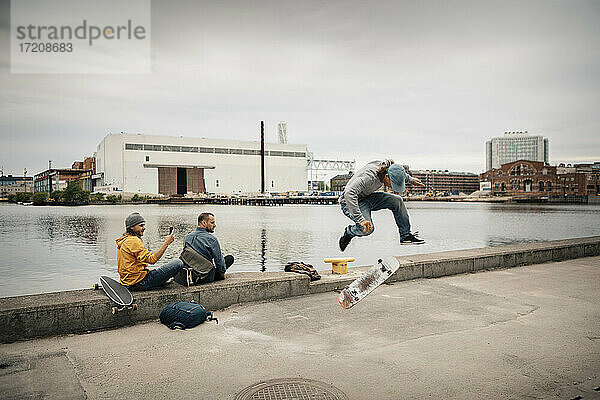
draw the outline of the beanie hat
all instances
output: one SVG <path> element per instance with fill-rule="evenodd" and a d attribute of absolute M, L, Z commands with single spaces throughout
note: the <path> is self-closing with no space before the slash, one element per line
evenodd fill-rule
<path fill-rule="evenodd" d="M 125 220 L 125 225 L 126 229 L 130 228 L 138 224 L 145 222 L 144 218 L 139 214 L 139 213 L 135 212 L 129 215 Z"/>
<path fill-rule="evenodd" d="M 400 165 L 396 164 L 392 164 L 388 169 L 388 173 L 391 183 L 393 191 L 399 194 L 403 194 L 405 191 L 405 187 L 406 173 L 404 168 Z"/>

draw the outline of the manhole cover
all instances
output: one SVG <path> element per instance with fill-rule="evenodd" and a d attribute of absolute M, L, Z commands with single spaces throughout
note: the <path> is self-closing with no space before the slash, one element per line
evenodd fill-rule
<path fill-rule="evenodd" d="M 348 400 L 348 397 L 338 389 L 331 385 L 317 381 L 305 379 L 293 379 L 275 379 L 255 384 L 242 390 L 235 398 L 235 400 Z"/>

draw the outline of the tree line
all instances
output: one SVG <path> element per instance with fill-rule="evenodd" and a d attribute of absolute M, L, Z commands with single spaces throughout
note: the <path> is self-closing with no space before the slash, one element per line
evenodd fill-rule
<path fill-rule="evenodd" d="M 110 203 L 115 204 L 123 201 L 122 195 L 106 195 L 103 193 L 90 193 L 90 191 L 83 190 L 78 182 L 70 182 L 64 190 L 54 190 L 49 197 L 47 192 L 35 192 L 37 193 L 23 192 L 12 194 L 7 196 L 9 202 L 18 203 L 27 203 L 31 202 L 35 205 L 54 204 L 71 205 L 75 205 L 95 203 Z M 148 197 L 135 194 L 130 201 L 135 202 L 145 202 Z"/>

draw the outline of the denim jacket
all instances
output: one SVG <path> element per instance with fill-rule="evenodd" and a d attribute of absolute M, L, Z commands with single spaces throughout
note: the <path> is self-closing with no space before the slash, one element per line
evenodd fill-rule
<path fill-rule="evenodd" d="M 196 230 L 186 235 L 184 242 L 184 248 L 188 245 L 208 260 L 214 262 L 216 268 L 219 273 L 223 274 L 226 272 L 226 268 L 224 258 L 222 254 L 218 240 L 216 237 L 203 228 L 198 227 Z"/>

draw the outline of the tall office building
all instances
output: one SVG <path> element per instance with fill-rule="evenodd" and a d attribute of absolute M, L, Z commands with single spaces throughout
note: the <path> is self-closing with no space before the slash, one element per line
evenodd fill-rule
<path fill-rule="evenodd" d="M 505 132 L 503 137 L 496 137 L 486 142 L 486 171 L 496 168 L 500 168 L 501 165 L 519 160 L 537 161 L 549 163 L 549 150 L 548 139 L 540 135 L 530 136 L 526 130 L 521 132 Z"/>

